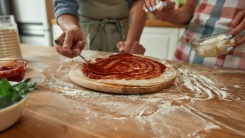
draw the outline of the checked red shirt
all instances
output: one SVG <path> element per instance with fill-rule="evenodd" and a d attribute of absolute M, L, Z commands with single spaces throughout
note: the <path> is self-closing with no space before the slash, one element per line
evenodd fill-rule
<path fill-rule="evenodd" d="M 201 64 L 209 66 L 215 66 L 232 68 L 236 69 L 245 70 L 245 44 L 242 45 L 236 48 L 228 54 L 217 57 L 202 57 L 196 54 L 192 49 L 189 41 L 194 38 L 199 38 L 206 35 L 214 34 L 220 32 L 226 32 L 233 29 L 228 26 L 232 20 L 237 14 L 240 11 L 245 9 L 245 0 L 195 0 L 195 9 L 193 17 L 190 22 L 183 35 L 179 42 L 179 44 L 175 52 L 175 60 L 182 61 L 194 64 Z M 240 34 L 245 36 L 245 30 Z"/>

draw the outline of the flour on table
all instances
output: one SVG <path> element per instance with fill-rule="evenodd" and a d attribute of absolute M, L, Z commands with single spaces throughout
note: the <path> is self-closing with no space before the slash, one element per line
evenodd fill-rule
<path fill-rule="evenodd" d="M 120 131 L 128 123 L 133 123 L 135 132 L 144 132 L 156 137 L 166 136 L 187 137 L 199 137 L 204 132 L 208 132 L 215 129 L 221 129 L 220 125 L 231 130 L 233 129 L 215 120 L 190 106 L 181 106 L 192 101 L 199 102 L 199 100 L 211 100 L 215 98 L 217 99 L 224 100 L 228 99 L 229 95 L 228 90 L 225 86 L 206 76 L 192 72 L 188 69 L 178 68 L 179 74 L 174 86 L 171 87 L 171 90 L 167 89 L 157 93 L 138 95 L 123 95 L 102 93 L 90 90 L 79 86 L 73 83 L 69 78 L 68 73 L 75 61 L 68 61 L 56 68 L 48 69 L 46 70 L 49 78 L 47 82 L 47 87 L 52 88 L 52 92 L 61 94 L 65 97 L 73 100 L 77 104 L 71 105 L 71 109 L 76 110 L 84 110 L 84 118 L 87 122 L 83 125 L 91 126 L 95 119 L 100 119 L 108 121 L 115 122 L 111 128 L 115 131 Z M 188 89 L 188 91 L 181 91 L 182 87 Z M 183 128 L 179 126 L 186 126 Z"/>
<path fill-rule="evenodd" d="M 241 88 L 241 86 L 239 85 L 234 85 L 234 88 Z"/>
<path fill-rule="evenodd" d="M 209 78 L 205 76 L 204 75 L 191 73 L 188 69 L 183 69 L 179 68 L 178 70 L 180 74 L 178 79 L 176 83 L 177 87 L 179 85 L 183 85 L 185 86 L 193 92 L 194 96 L 195 97 L 190 100 L 208 100 L 217 97 L 221 99 L 226 99 L 228 96 L 227 88 L 223 85 L 221 83 L 215 82 Z"/>

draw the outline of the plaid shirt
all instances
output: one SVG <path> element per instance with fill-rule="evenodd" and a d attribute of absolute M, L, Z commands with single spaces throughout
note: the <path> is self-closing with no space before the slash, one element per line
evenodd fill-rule
<path fill-rule="evenodd" d="M 229 28 L 229 25 L 238 12 L 245 9 L 245 0 L 196 0 L 195 7 L 195 11 L 193 17 L 190 22 L 189 25 L 183 35 L 175 52 L 175 60 L 180 61 L 188 62 L 194 64 L 202 64 L 210 66 L 215 66 L 233 68 L 238 69 L 245 70 L 245 44 L 236 48 L 228 54 L 217 57 L 207 57 L 205 58 L 198 55 L 192 49 L 189 43 L 190 39 L 195 38 L 199 38 L 205 35 L 213 34 L 219 32 L 223 32 L 231 30 L 233 28 Z M 244 33 L 245 31 L 241 32 Z"/>

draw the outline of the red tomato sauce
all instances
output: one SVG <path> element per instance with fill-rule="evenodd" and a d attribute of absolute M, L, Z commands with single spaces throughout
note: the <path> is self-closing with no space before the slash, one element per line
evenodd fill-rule
<path fill-rule="evenodd" d="M 148 79 L 155 78 L 160 76 L 165 71 L 166 67 L 162 64 L 161 63 L 151 59 L 133 55 L 129 54 L 116 54 L 118 55 L 113 55 L 107 58 L 101 59 L 97 59 L 95 63 L 88 64 L 84 63 L 82 71 L 84 75 L 85 76 L 92 79 L 124 79 L 129 80 Z"/>

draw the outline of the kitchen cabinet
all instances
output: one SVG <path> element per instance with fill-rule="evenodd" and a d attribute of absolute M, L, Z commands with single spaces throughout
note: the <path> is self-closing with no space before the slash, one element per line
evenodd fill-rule
<path fill-rule="evenodd" d="M 10 1 L 11 7 L 11 9 L 15 18 L 16 22 L 18 25 L 18 30 L 20 35 L 20 39 L 21 43 L 37 45 L 46 46 L 51 46 L 52 44 L 52 38 L 51 25 L 49 21 L 50 19 L 54 18 L 53 15 L 53 5 L 52 1 L 48 0 L 34 0 L 36 1 L 30 0 L 12 0 Z"/>
<path fill-rule="evenodd" d="M 165 59 L 169 59 L 169 60 L 173 59 L 173 56 L 178 43 L 179 39 L 183 33 L 184 32 L 184 28 L 172 27 L 144 27 L 143 33 L 142 33 L 140 42 L 146 49 L 145 55 L 157 58 Z"/>

